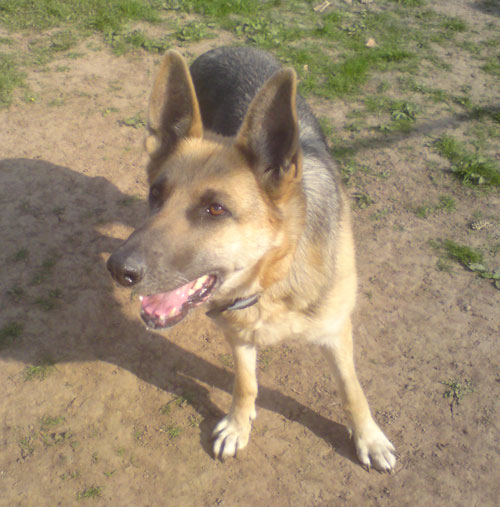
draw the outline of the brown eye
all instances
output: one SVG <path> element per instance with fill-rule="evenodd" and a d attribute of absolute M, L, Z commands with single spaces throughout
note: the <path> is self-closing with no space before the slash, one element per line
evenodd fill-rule
<path fill-rule="evenodd" d="M 226 209 L 221 205 L 217 203 L 213 203 L 208 206 L 206 210 L 211 216 L 218 217 L 223 215 L 226 213 Z"/>

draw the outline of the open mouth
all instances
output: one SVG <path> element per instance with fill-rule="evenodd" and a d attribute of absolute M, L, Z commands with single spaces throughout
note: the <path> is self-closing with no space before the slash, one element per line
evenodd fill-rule
<path fill-rule="evenodd" d="M 153 329 L 161 329 L 170 327 L 181 321 L 188 313 L 190 309 L 206 302 L 209 298 L 215 286 L 216 278 L 214 275 L 205 275 L 169 292 L 145 296 L 140 297 L 142 303 L 141 316 L 146 325 Z"/>

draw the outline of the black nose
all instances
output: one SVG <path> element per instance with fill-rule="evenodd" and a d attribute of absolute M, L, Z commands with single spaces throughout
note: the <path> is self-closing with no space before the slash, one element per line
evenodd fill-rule
<path fill-rule="evenodd" d="M 135 285 L 143 278 L 145 270 L 145 264 L 141 257 L 127 254 L 129 253 L 119 249 L 111 255 L 107 262 L 107 268 L 110 272 L 114 280 L 123 286 L 128 287 Z"/>

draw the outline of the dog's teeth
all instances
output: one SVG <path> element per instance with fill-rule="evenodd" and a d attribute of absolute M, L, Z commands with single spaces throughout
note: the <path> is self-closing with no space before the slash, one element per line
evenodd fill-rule
<path fill-rule="evenodd" d="M 170 312 L 168 316 L 169 318 L 175 316 L 176 312 L 176 308 L 174 306 Z"/>
<path fill-rule="evenodd" d="M 194 294 L 195 292 L 195 290 L 191 289 L 190 289 L 188 293 L 188 296 L 190 296 Z"/>
<path fill-rule="evenodd" d="M 144 298 L 144 296 L 140 295 L 139 298 L 140 301 L 142 302 Z"/>
<path fill-rule="evenodd" d="M 204 284 L 208 277 L 208 275 L 204 275 L 204 276 L 198 279 L 195 284 L 193 288 L 195 291 L 200 289 Z"/>

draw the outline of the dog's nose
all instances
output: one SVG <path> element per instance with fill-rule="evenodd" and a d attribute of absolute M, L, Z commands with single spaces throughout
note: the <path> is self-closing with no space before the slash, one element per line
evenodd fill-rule
<path fill-rule="evenodd" d="M 141 258 L 128 255 L 123 255 L 121 251 L 119 249 L 111 255 L 107 262 L 107 268 L 110 272 L 114 280 L 123 286 L 128 287 L 135 285 L 143 278 L 145 270 L 145 265 Z"/>

